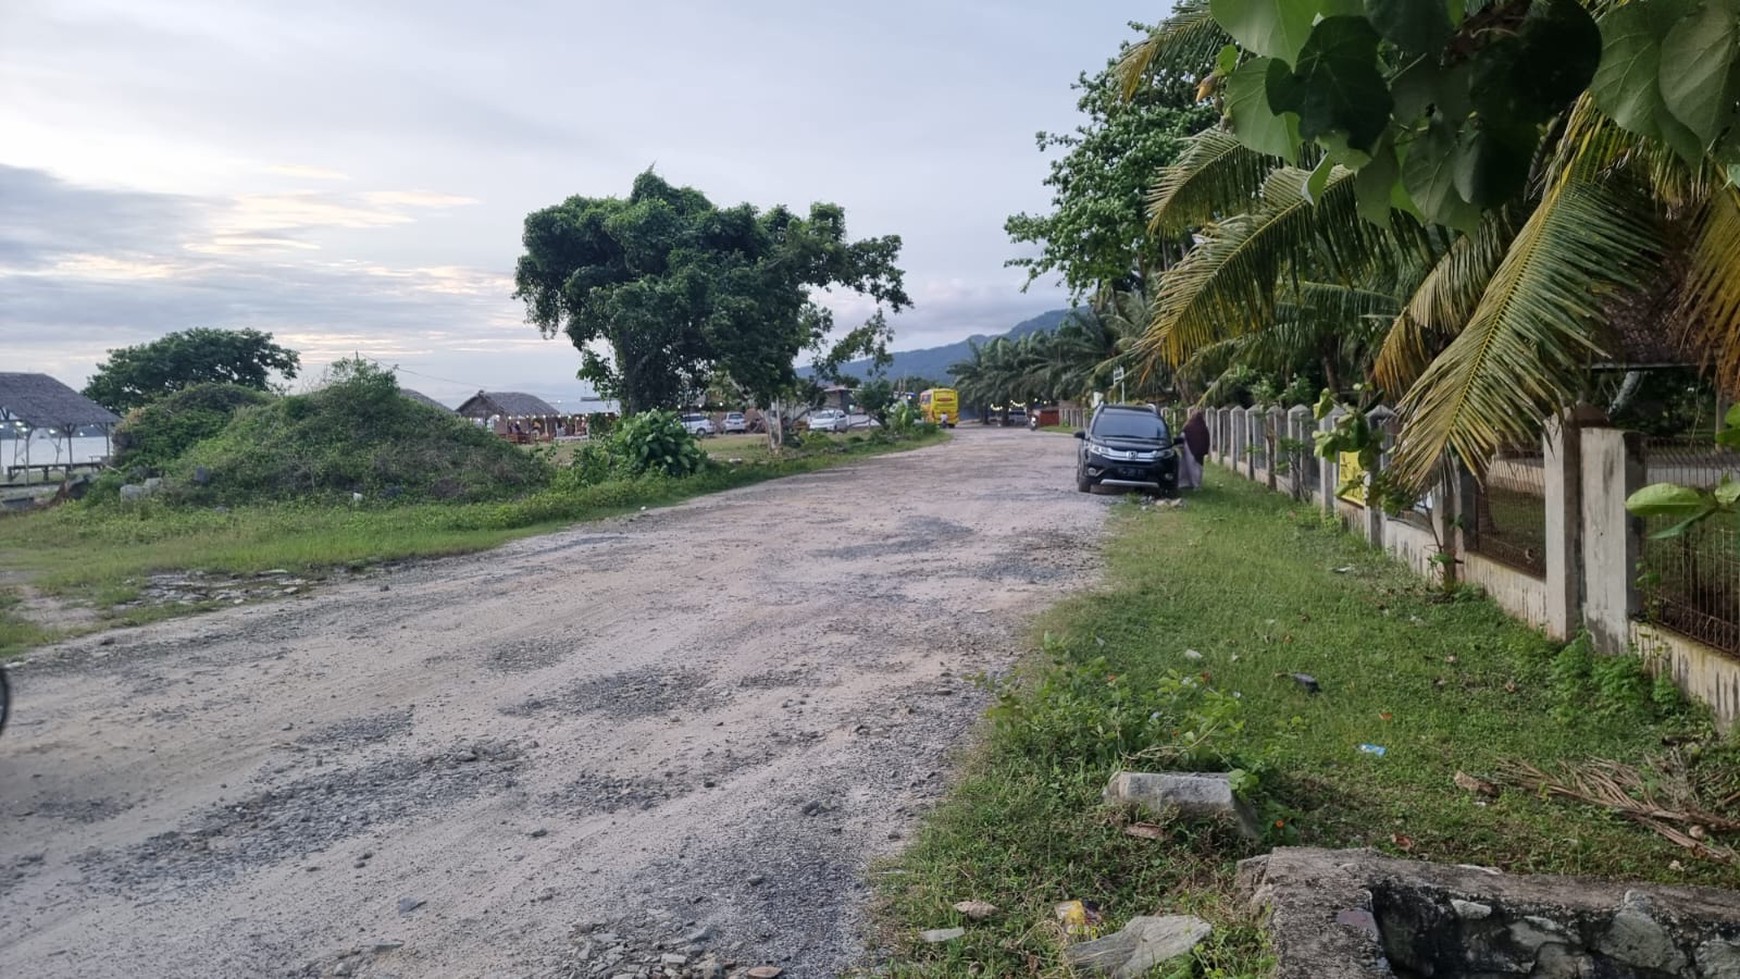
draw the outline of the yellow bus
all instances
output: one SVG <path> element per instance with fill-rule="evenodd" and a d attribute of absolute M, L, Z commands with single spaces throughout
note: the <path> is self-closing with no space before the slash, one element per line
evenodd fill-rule
<path fill-rule="evenodd" d="M 933 388 L 919 392 L 918 403 L 924 420 L 952 428 L 959 422 L 959 402 L 957 390 L 949 388 Z"/>

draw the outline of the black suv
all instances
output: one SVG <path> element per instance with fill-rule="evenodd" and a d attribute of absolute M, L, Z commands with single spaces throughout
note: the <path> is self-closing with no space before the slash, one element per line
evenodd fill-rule
<path fill-rule="evenodd" d="M 1138 405 L 1102 405 L 1094 411 L 1086 431 L 1077 431 L 1074 436 L 1080 440 L 1076 478 L 1077 490 L 1089 493 L 1095 485 L 1138 487 L 1160 496 L 1176 495 L 1178 463 L 1175 446 L 1182 440 L 1172 438 L 1165 422 L 1152 407 Z"/>

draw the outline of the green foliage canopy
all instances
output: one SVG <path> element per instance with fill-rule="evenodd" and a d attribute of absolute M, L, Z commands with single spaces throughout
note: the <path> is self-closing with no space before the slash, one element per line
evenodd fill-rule
<path fill-rule="evenodd" d="M 1625 4 L 1571 0 L 1362 0 L 1207 0 L 1207 12 L 1233 43 L 1224 48 L 1208 83 L 1223 90 L 1227 120 L 1240 141 L 1253 150 L 1288 160 L 1319 159 L 1320 180 L 1336 165 L 1362 174 L 1355 186 L 1363 214 L 1382 223 L 1393 206 L 1437 224 L 1471 232 L 1483 212 L 1512 199 L 1522 190 L 1548 125 L 1585 93 L 1621 126 L 1642 137 L 1662 141 L 1694 168 L 1712 155 L 1734 181 L 1740 165 L 1740 0 L 1634 0 Z M 1126 60 L 1126 75 L 1153 64 L 1152 50 Z"/>
<path fill-rule="evenodd" d="M 266 391 L 274 370 L 287 379 L 295 377 L 300 365 L 298 353 L 272 342 L 272 334 L 251 330 L 196 328 L 167 335 L 149 343 L 108 351 L 108 359 L 100 365 L 84 390 L 85 396 L 120 414 L 184 388 L 203 383 L 233 384 Z"/>
<path fill-rule="evenodd" d="M 852 241 L 846 237 L 845 210 L 834 204 L 813 203 L 806 218 L 780 206 L 762 212 L 747 203 L 720 209 L 694 188 L 674 187 L 650 171 L 638 175 L 627 199 L 574 197 L 526 217 L 514 295 L 525 302 L 528 320 L 548 336 L 564 331 L 583 356 L 580 376 L 621 401 L 627 413 L 681 405 L 719 369 L 763 406 L 797 388 L 793 362 L 801 350 L 815 350 L 819 363 L 842 363 L 858 355 L 884 354 L 892 333 L 882 313 L 910 307 L 896 262 L 902 242 L 894 235 Z M 878 309 L 868 322 L 829 344 L 834 323 L 831 312 L 811 299 L 811 289 L 843 288 L 872 298 Z M 594 345 L 608 346 L 607 358 Z"/>
<path fill-rule="evenodd" d="M 1077 105 L 1085 120 L 1069 133 L 1038 132 L 1037 145 L 1042 152 L 1062 151 L 1052 162 L 1045 184 L 1053 190 L 1052 210 L 1046 214 L 1017 214 L 1006 219 L 1005 230 L 1014 243 L 1038 245 L 1038 255 L 1009 260 L 1008 265 L 1027 269 L 1029 284 L 1049 274 L 1059 274 L 1075 298 L 1107 288 L 1124 288 L 1145 280 L 1147 272 L 1162 268 L 1179 249 L 1175 243 L 1149 236 L 1143 214 L 1143 199 L 1156 170 L 1174 160 L 1189 135 L 1214 123 L 1214 110 L 1196 99 L 1194 83 L 1180 77 L 1162 77 L 1125 100 L 1120 93 L 1114 67 L 1131 45 L 1124 44 L 1118 57 L 1096 74 L 1081 73 L 1074 87 L 1080 94 Z"/>

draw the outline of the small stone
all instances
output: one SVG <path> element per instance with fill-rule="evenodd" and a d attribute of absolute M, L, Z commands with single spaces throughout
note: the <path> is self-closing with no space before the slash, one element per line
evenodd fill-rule
<path fill-rule="evenodd" d="M 1174 811 L 1187 818 L 1224 820 L 1232 824 L 1248 839 L 1261 839 L 1262 831 L 1254 813 L 1233 792 L 1227 775 L 1210 773 L 1150 773 L 1120 772 L 1113 775 L 1103 793 L 1105 801 L 1112 804 L 1138 805 L 1157 813 Z"/>
<path fill-rule="evenodd" d="M 783 969 L 776 966 L 767 965 L 754 967 L 748 970 L 746 974 L 750 979 L 776 979 L 783 974 Z"/>
<path fill-rule="evenodd" d="M 697 944 L 705 942 L 711 939 L 715 933 L 714 928 L 710 925 L 695 930 L 685 937 L 684 941 L 689 944 Z"/>
<path fill-rule="evenodd" d="M 1452 898 L 1451 905 L 1455 912 L 1464 921 L 1483 920 L 1491 916 L 1492 912 L 1491 906 L 1481 903 Z"/>
<path fill-rule="evenodd" d="M 390 585 L 386 584 L 381 584 L 378 590 L 382 592 L 390 591 Z"/>
<path fill-rule="evenodd" d="M 426 900 L 410 897 L 401 897 L 398 902 L 398 909 L 400 914 L 409 914 L 426 904 Z"/>
<path fill-rule="evenodd" d="M 548 830 L 545 828 L 536 828 L 528 834 L 530 837 L 535 839 L 544 837 L 548 835 Z"/>
<path fill-rule="evenodd" d="M 666 953 L 660 956 L 660 965 L 676 967 L 682 967 L 687 964 L 688 960 L 686 955 L 674 953 Z"/>
<path fill-rule="evenodd" d="M 764 875 L 757 874 L 747 878 L 746 883 L 752 886 L 758 886 L 763 883 L 766 879 Z"/>
<path fill-rule="evenodd" d="M 956 928 L 935 929 L 922 932 L 920 936 L 923 941 L 933 944 L 944 943 L 958 939 L 964 936 L 965 928 L 955 927 Z"/>
<path fill-rule="evenodd" d="M 995 914 L 998 909 L 993 905 L 987 902 L 975 900 L 957 902 L 953 907 L 957 911 L 972 920 L 984 920 Z"/>
<path fill-rule="evenodd" d="M 805 804 L 802 810 L 803 814 L 807 816 L 812 816 L 825 811 L 825 804 L 819 800 L 811 800 Z"/>

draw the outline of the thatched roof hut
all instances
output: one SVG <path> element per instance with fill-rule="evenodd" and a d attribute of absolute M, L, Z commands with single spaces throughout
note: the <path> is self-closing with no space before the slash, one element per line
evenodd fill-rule
<path fill-rule="evenodd" d="M 120 420 L 118 416 L 49 375 L 36 373 L 0 372 L 0 429 L 15 438 L 23 440 L 25 454 L 22 464 L 8 459 L 7 474 L 22 468 L 30 468 L 29 448 L 34 432 L 44 432 L 57 440 L 65 438 L 70 456 L 73 439 L 81 428 L 100 427 L 106 439 Z"/>
<path fill-rule="evenodd" d="M 486 419 L 493 416 L 504 418 L 557 417 L 561 413 L 554 407 L 533 395 L 517 392 L 479 392 L 454 409 L 461 416 L 476 419 Z"/>

